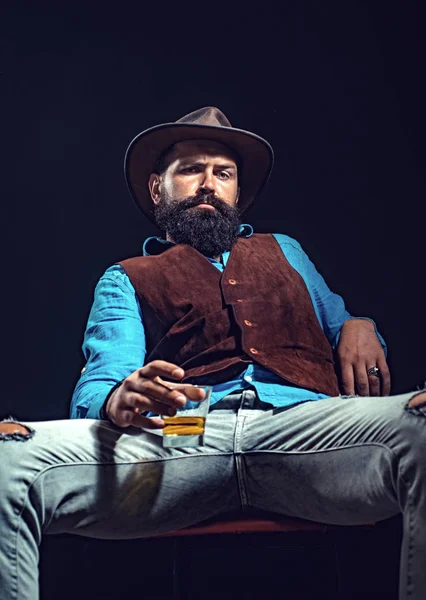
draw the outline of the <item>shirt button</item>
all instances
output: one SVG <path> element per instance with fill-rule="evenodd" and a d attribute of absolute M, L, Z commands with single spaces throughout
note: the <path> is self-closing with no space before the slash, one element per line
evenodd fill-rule
<path fill-rule="evenodd" d="M 248 382 L 251 382 L 252 381 L 252 377 L 248 375 L 246 375 L 245 377 L 244 375 L 244 380 Z"/>
<path fill-rule="evenodd" d="M 228 282 L 229 284 L 234 285 L 238 282 L 234 279 L 229 279 Z"/>
<path fill-rule="evenodd" d="M 258 354 L 258 350 L 254 348 L 250 348 L 250 352 L 253 354 Z"/>
<path fill-rule="evenodd" d="M 244 322 L 247 326 L 251 327 L 253 325 L 252 322 L 251 322 L 248 320 L 244 320 Z"/>

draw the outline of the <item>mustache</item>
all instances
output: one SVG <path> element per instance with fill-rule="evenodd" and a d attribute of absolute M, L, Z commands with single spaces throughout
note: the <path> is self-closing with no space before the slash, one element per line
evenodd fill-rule
<path fill-rule="evenodd" d="M 218 197 L 213 194 L 200 193 L 179 202 L 179 211 L 182 210 L 183 211 L 196 206 L 200 204 L 207 204 L 212 206 L 220 212 L 223 213 L 224 211 L 225 201 Z"/>

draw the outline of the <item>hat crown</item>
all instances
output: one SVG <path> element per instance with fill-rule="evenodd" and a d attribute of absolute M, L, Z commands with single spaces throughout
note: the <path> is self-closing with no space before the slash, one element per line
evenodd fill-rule
<path fill-rule="evenodd" d="M 232 127 L 230 122 L 224 114 L 217 107 L 203 107 L 186 115 L 177 121 L 175 123 L 190 124 L 195 124 L 207 126 L 224 127 Z"/>

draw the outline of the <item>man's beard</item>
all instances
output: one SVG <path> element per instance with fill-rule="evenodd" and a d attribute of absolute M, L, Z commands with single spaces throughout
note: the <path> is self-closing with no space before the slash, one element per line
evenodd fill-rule
<path fill-rule="evenodd" d="M 173 199 L 163 192 L 159 205 L 155 205 L 154 213 L 157 226 L 168 234 L 176 244 L 188 244 L 204 255 L 211 258 L 221 255 L 224 251 L 230 251 L 237 240 L 241 222 L 238 208 L 231 206 L 222 200 L 210 194 L 201 194 L 181 200 Z M 216 210 L 201 208 L 192 208 L 202 203 L 212 205 Z"/>

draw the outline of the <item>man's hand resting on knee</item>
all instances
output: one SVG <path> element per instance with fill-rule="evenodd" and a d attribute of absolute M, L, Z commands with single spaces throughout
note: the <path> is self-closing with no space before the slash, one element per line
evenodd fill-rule
<path fill-rule="evenodd" d="M 355 319 L 347 320 L 343 325 L 337 350 L 337 365 L 340 372 L 342 393 L 351 395 L 356 394 L 362 396 L 385 396 L 390 394 L 391 386 L 391 377 L 382 346 L 375 332 L 374 324 L 367 319 Z M 378 366 L 380 377 L 368 375 L 368 369 Z"/>
<path fill-rule="evenodd" d="M 119 387 L 115 389 L 109 398 L 105 408 L 108 419 L 116 425 L 122 427 L 136 426 L 141 428 L 156 429 L 164 428 L 165 422 L 159 417 L 147 417 L 140 413 L 152 412 L 161 415 L 168 415 L 172 416 L 176 414 L 176 409 L 184 405 L 186 401 L 186 397 L 194 401 L 201 401 L 205 396 L 205 391 L 190 384 L 182 384 L 165 381 L 160 377 L 166 377 L 171 379 L 180 380 L 184 377 L 184 371 L 176 365 L 162 360 L 156 360 L 135 371 L 123 381 Z"/>

